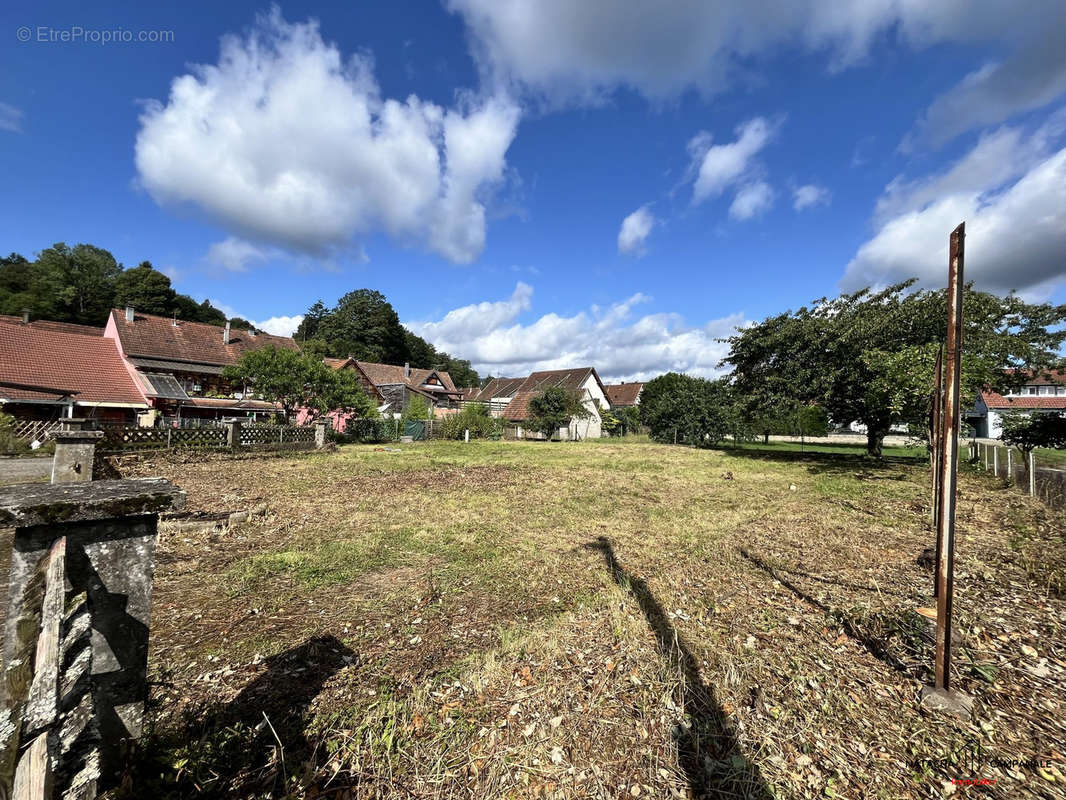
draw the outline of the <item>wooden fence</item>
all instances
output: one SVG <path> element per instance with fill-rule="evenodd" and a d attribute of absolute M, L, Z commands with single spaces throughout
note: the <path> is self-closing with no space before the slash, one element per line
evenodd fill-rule
<path fill-rule="evenodd" d="M 62 421 L 57 419 L 45 421 L 39 420 L 17 420 L 13 426 L 13 435 L 16 440 L 28 443 L 35 441 L 43 442 L 55 431 L 61 427 Z"/>
<path fill-rule="evenodd" d="M 280 425 L 244 425 L 231 423 L 222 427 L 182 428 L 143 428 L 135 426 L 107 426 L 103 428 L 104 437 L 97 446 L 97 454 L 116 455 L 159 450 L 291 450 L 310 449 L 316 447 L 316 431 L 313 425 L 295 427 Z"/>

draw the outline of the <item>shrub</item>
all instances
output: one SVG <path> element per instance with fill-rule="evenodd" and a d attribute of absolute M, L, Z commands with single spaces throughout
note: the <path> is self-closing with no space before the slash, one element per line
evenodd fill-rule
<path fill-rule="evenodd" d="M 14 429 L 15 423 L 15 418 L 8 414 L 0 413 L 0 453 L 5 454 L 14 454 L 26 451 L 28 448 L 26 444 L 16 438 Z"/>
<path fill-rule="evenodd" d="M 441 437 L 447 439 L 460 440 L 464 438 L 465 431 L 469 430 L 471 438 L 499 439 L 502 434 L 502 421 L 490 415 L 488 406 L 481 404 L 468 404 L 457 414 L 451 415 L 440 421 Z"/>

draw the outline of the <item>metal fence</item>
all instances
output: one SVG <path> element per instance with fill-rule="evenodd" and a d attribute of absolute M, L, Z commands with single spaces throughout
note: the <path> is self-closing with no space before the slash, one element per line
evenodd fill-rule
<path fill-rule="evenodd" d="M 1005 480 L 1021 491 L 1039 499 L 1051 508 L 1066 508 L 1066 451 L 1034 451 L 1027 457 L 1017 449 L 985 442 L 972 442 L 970 446 L 971 461 L 981 469 Z"/>

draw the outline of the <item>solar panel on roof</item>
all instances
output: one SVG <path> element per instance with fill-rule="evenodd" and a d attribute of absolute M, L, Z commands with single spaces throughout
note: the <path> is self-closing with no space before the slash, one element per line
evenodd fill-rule
<path fill-rule="evenodd" d="M 149 383 L 152 394 L 157 397 L 167 399 L 188 399 L 188 395 L 175 378 L 171 375 L 163 373 L 142 373 Z"/>

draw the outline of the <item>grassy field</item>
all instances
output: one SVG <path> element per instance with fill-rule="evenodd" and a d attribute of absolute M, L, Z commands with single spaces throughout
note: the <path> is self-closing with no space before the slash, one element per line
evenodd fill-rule
<path fill-rule="evenodd" d="M 767 442 L 757 441 L 755 442 L 745 442 L 735 445 L 725 442 L 720 445 L 720 449 L 727 450 L 741 449 L 741 450 L 788 453 L 814 453 L 860 455 L 866 454 L 866 447 L 861 444 L 826 442 L 795 442 L 775 441 Z M 904 458 L 921 459 L 925 457 L 927 452 L 925 447 L 884 446 L 882 455 L 887 458 Z"/>
<path fill-rule="evenodd" d="M 873 464 L 859 458 L 686 448 L 606 440 L 586 443 L 432 442 L 399 447 L 350 446 L 328 454 L 236 460 L 150 460 L 122 467 L 129 474 L 165 474 L 188 491 L 188 509 L 208 513 L 253 509 L 263 512 L 241 528 L 192 534 L 165 527 L 160 540 L 151 632 L 152 730 L 135 776 L 138 797 L 522 798 L 649 797 L 930 797 L 952 792 L 952 778 L 994 778 L 993 797 L 1062 797 L 1066 656 L 1064 518 L 972 472 L 961 475 L 956 607 L 961 638 L 955 661 L 956 686 L 976 698 L 975 718 L 966 722 L 931 714 L 918 704 L 934 655 L 915 607 L 930 605 L 931 573 L 915 561 L 930 541 L 925 469 L 903 463 Z M 1050 766 L 1010 768 L 972 760 L 1050 758 Z"/>

